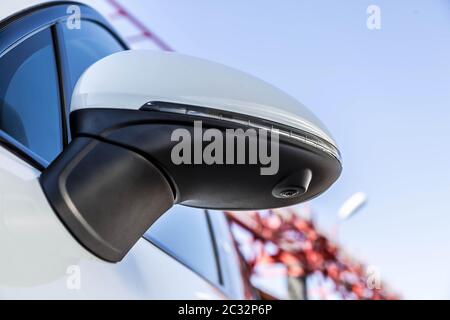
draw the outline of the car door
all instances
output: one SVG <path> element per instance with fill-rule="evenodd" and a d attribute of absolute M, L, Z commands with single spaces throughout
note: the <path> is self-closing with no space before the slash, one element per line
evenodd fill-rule
<path fill-rule="evenodd" d="M 81 5 L 82 16 L 87 18 L 77 30 L 66 30 L 67 4 L 58 4 L 35 9 L 20 17 L 20 22 L 10 19 L 0 27 L 0 37 L 4 40 L 0 46 L 0 147 L 0 251 L 3 258 L 0 267 L 0 298 L 78 298 L 82 299 L 97 298 L 170 298 L 199 299 L 224 298 L 225 294 L 205 278 L 178 261 L 147 240 L 141 239 L 123 260 L 115 264 L 102 261 L 83 248 L 70 234 L 55 214 L 46 199 L 39 182 L 40 175 L 68 143 L 70 135 L 66 121 L 71 91 L 81 73 L 91 64 L 102 57 L 124 48 L 122 43 L 110 30 L 102 18 L 90 8 Z"/>

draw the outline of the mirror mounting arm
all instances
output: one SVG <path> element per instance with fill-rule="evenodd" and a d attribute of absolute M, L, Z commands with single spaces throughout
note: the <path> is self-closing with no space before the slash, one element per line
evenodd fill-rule
<path fill-rule="evenodd" d="M 84 247 L 97 256 L 107 261 L 114 262 L 120 261 L 150 226 L 156 220 L 174 204 L 174 193 L 169 183 L 159 170 L 148 160 L 133 151 L 89 137 L 76 137 L 67 148 L 44 172 L 41 177 L 41 185 L 50 203 L 59 217 L 72 234 Z"/>

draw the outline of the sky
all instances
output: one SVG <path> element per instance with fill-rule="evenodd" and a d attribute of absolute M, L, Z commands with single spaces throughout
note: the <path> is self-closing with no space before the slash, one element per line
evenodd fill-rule
<path fill-rule="evenodd" d="M 121 0 L 124 5 L 177 52 L 212 60 L 237 68 L 270 82 L 301 101 L 325 123 L 339 145 L 343 156 L 344 170 L 339 180 L 329 191 L 311 202 L 321 228 L 329 231 L 336 222 L 336 214 L 343 202 L 354 193 L 361 191 L 367 194 L 369 202 L 358 214 L 340 225 L 339 240 L 353 256 L 379 269 L 382 279 L 405 298 L 434 299 L 450 299 L 450 213 L 448 199 L 450 195 L 450 153 L 448 139 L 450 135 L 450 2 L 443 0 L 385 0 L 235 1 Z M 369 16 L 366 11 L 370 4 L 380 7 L 381 26 L 380 30 L 368 30 L 366 23 Z M 126 35 L 132 34 L 132 29 L 119 20 L 111 21 Z M 103 3 L 102 10 L 109 11 Z"/>

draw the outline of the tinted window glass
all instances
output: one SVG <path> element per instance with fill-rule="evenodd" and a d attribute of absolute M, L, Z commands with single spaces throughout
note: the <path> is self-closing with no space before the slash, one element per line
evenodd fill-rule
<path fill-rule="evenodd" d="M 219 276 L 214 247 L 208 221 L 205 212 L 202 210 L 179 206 L 175 206 L 165 214 L 146 232 L 145 237 L 159 247 L 207 279 L 215 283 L 219 283 Z"/>
<path fill-rule="evenodd" d="M 82 73 L 92 64 L 104 57 L 119 51 L 124 51 L 123 47 L 111 33 L 101 26 L 93 22 L 82 20 L 80 29 L 68 29 L 65 23 L 63 27 L 65 49 L 68 60 L 69 73 L 72 89 L 73 89 Z"/>
<path fill-rule="evenodd" d="M 61 117 L 57 70 L 51 32 L 47 29 L 33 36 L 17 46 L 0 58 L 0 128 L 38 155 L 50 162 L 58 155 L 62 148 Z"/>

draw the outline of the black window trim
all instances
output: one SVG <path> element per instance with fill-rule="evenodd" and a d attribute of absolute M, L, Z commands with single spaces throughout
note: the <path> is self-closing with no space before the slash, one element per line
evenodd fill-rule
<path fill-rule="evenodd" d="M 71 138 L 70 129 L 70 121 L 69 117 L 70 113 L 71 91 L 71 81 L 69 71 L 69 67 L 68 58 L 65 45 L 64 46 L 65 38 L 63 28 L 64 28 L 64 24 L 67 20 L 67 16 L 57 21 L 54 25 L 56 46 L 58 54 L 59 63 L 60 85 L 60 90 L 62 93 L 63 103 L 62 107 L 64 112 L 63 116 L 65 125 L 66 142 L 65 146 L 69 143 Z M 82 17 L 81 21 L 89 21 L 101 27 L 114 37 L 123 48 L 123 50 L 129 50 L 129 48 L 119 36 L 108 26 L 98 20 L 87 17 Z"/>
<path fill-rule="evenodd" d="M 216 239 L 216 235 L 214 231 L 209 211 L 204 209 L 199 209 L 198 210 L 204 212 L 207 223 L 208 231 L 211 239 L 211 243 L 213 247 L 213 251 L 214 259 L 216 266 L 216 271 L 218 274 L 218 282 L 212 281 L 193 268 L 185 261 L 172 252 L 168 247 L 159 241 L 155 239 L 150 238 L 144 235 L 142 238 L 153 245 L 160 250 L 172 258 L 176 261 L 184 266 L 207 282 L 226 295 L 230 295 L 229 289 L 227 284 L 224 280 L 223 269 L 223 262 L 219 255 L 218 239 Z"/>
<path fill-rule="evenodd" d="M 237 256 L 236 258 L 240 260 L 238 267 L 248 269 L 244 261 L 245 260 L 240 251 L 236 246 L 236 244 L 230 224 L 225 212 L 217 210 L 211 209 L 207 210 L 211 223 L 212 231 L 217 241 L 216 246 L 217 244 L 218 257 L 220 261 L 223 271 L 224 285 L 230 296 L 234 298 L 237 293 L 238 295 L 238 299 L 244 298 L 235 291 L 235 286 L 232 284 L 236 281 L 245 282 L 244 286 L 250 288 L 252 296 L 252 299 L 260 299 L 258 294 L 254 289 L 249 278 L 243 277 L 241 273 L 238 281 L 237 279 L 231 275 L 228 262 L 229 256 L 227 250 L 224 246 L 225 243 L 230 245 L 230 250 L 234 250 Z"/>
<path fill-rule="evenodd" d="M 205 212 L 207 223 L 212 245 L 213 247 L 214 256 L 217 268 L 218 278 L 219 284 L 223 286 L 225 286 L 223 274 L 223 268 L 221 265 L 221 260 L 219 257 L 219 253 L 218 244 L 215 233 L 213 227 L 210 214 L 207 210 L 202 210 Z"/>
<path fill-rule="evenodd" d="M 63 47 L 61 44 L 62 39 L 61 25 L 69 16 L 66 10 L 68 6 L 74 4 L 80 6 L 82 20 L 92 21 L 106 29 L 127 51 L 128 47 L 118 34 L 104 18 L 96 11 L 87 5 L 74 1 L 56 1 L 51 3 L 47 3 L 31 7 L 5 19 L 0 22 L 0 37 L 2 40 L 0 43 L 0 58 L 14 48 L 25 41 L 30 37 L 50 27 L 52 37 L 56 63 L 60 101 L 61 127 L 62 147 L 65 148 L 70 140 L 70 136 L 68 116 L 70 105 L 70 97 L 68 97 L 68 86 L 67 61 Z M 35 168 L 42 172 L 50 163 L 25 146 L 4 131 L 0 130 L 0 145 L 14 154 Z"/>
<path fill-rule="evenodd" d="M 62 147 L 63 151 L 67 146 L 69 141 L 68 125 L 67 116 L 67 104 L 71 102 L 67 100 L 64 76 L 63 69 L 63 61 L 61 53 L 61 42 L 58 37 L 57 24 L 53 24 L 50 28 L 51 28 L 52 37 L 55 57 L 56 65 L 58 80 L 58 84 L 60 103 L 60 117 L 62 140 Z"/>

